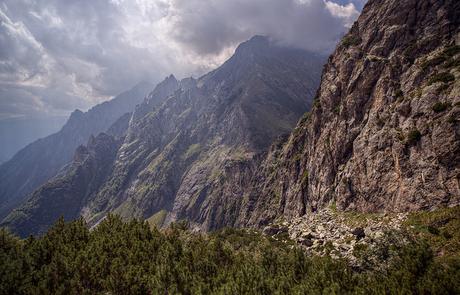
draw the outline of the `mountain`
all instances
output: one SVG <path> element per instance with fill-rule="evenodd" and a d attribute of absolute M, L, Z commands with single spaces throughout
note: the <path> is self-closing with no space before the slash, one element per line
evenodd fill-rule
<path fill-rule="evenodd" d="M 238 224 L 242 226 L 267 224 L 277 218 L 291 219 L 333 204 L 337 209 L 367 212 L 400 212 L 432 209 L 460 204 L 459 174 L 460 168 L 460 2 L 455 0 L 437 1 L 422 1 L 370 0 L 366 5 L 360 17 L 329 59 L 322 76 L 321 84 L 311 112 L 307 113 L 284 144 L 273 146 L 269 155 L 258 169 L 246 193 Z"/>
<path fill-rule="evenodd" d="M 189 78 L 178 81 L 172 76 L 167 79 L 164 89 L 177 90 L 156 108 L 149 107 L 159 96 L 152 95 L 135 109 L 121 145 L 114 139 L 95 140 L 105 147 L 90 144 L 84 150 L 93 156 L 86 161 L 73 161 L 73 170 L 35 191 L 29 200 L 5 219 L 3 223 L 22 235 L 44 232 L 53 222 L 56 216 L 63 215 L 70 220 L 82 215 L 90 224 L 96 224 L 109 212 L 114 212 L 126 218 L 139 217 L 162 224 L 185 218 L 191 220 L 195 226 L 204 229 L 212 229 L 232 224 L 242 199 L 239 193 L 247 183 L 246 175 L 250 175 L 273 142 L 282 135 L 289 134 L 303 113 L 310 109 L 315 92 L 319 84 L 320 74 L 326 57 L 301 50 L 282 47 L 261 36 L 256 36 L 238 46 L 233 56 L 219 68 L 197 79 Z M 112 153 L 99 162 L 99 151 L 112 151 L 118 147 L 115 157 Z M 84 175 L 93 175 L 97 180 Z"/>
<path fill-rule="evenodd" d="M 153 87 L 148 83 L 143 82 L 137 85 L 132 89 L 121 94 L 109 101 L 99 104 L 85 113 L 78 110 L 74 111 L 66 123 L 59 132 L 33 142 L 21 150 L 11 159 L 0 166 L 0 218 L 3 217 L 24 200 L 27 195 L 55 175 L 63 166 L 71 161 L 73 153 L 78 146 L 87 142 L 91 135 L 106 131 L 116 120 L 126 112 L 131 112 L 135 107 Z"/>
<path fill-rule="evenodd" d="M 7 161 L 17 152 L 28 144 L 40 138 L 45 137 L 58 131 L 64 125 L 67 118 L 64 116 L 54 116 L 52 117 L 22 118 L 16 118 L 0 120 L 0 141 L 3 145 L 0 149 L 0 164 Z"/>

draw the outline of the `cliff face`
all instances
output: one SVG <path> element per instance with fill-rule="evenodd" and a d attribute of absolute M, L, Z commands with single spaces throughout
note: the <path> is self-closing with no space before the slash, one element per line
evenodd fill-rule
<path fill-rule="evenodd" d="M 377 1 L 370 0 L 358 20 L 341 42 L 327 63 L 312 111 L 304 116 L 284 145 L 273 149 L 256 174 L 246 195 L 239 220 L 240 225 L 260 225 L 281 216 L 292 218 L 334 203 L 342 210 L 377 211 L 406 211 L 428 209 L 460 203 L 460 128 L 459 124 L 460 104 L 460 2 L 453 0 L 440 1 L 394 0 Z"/>
<path fill-rule="evenodd" d="M 108 156 L 102 161 L 74 161 L 70 170 L 36 191 L 28 201 L 5 219 L 4 223 L 23 235 L 40 231 L 53 222 L 56 215 L 62 214 L 71 219 L 81 215 L 91 224 L 95 224 L 110 211 L 127 218 L 149 218 L 167 211 L 165 223 L 184 218 L 189 219 L 201 229 L 211 229 L 235 223 L 238 214 L 243 190 L 265 152 L 276 137 L 292 130 L 301 115 L 310 108 L 318 84 L 325 57 L 304 51 L 276 46 L 264 37 L 256 36 L 238 47 L 233 56 L 219 68 L 196 80 L 189 78 L 178 81 L 171 75 L 154 90 L 135 110 L 119 145 L 106 141 Z M 110 130 L 118 130 L 126 125 L 127 119 L 123 117 Z M 97 176 L 98 181 L 79 181 L 82 174 Z M 28 226 L 36 223 L 44 225 L 40 228 Z M 67 214 L 69 205 L 73 211 Z M 52 215 L 48 208 L 53 208 Z"/>
<path fill-rule="evenodd" d="M 234 224 L 240 204 L 242 187 L 238 189 L 235 185 L 242 184 L 255 166 L 257 155 L 265 151 L 277 136 L 290 132 L 300 116 L 310 107 L 317 84 L 324 58 L 307 52 L 274 46 L 267 38 L 256 36 L 238 47 L 233 56 L 219 68 L 197 80 L 187 79 L 178 82 L 180 89 L 153 112 L 134 114 L 125 141 L 119 151 L 112 177 L 98 193 L 94 201 L 88 204 L 89 213 L 84 215 L 91 223 L 97 222 L 101 213 L 114 212 L 126 217 L 148 218 L 167 211 L 165 223 L 185 218 L 204 230 Z M 224 185 L 232 179 L 230 187 Z"/>
<path fill-rule="evenodd" d="M 178 81 L 171 75 L 133 112 L 123 140 L 110 164 L 104 162 L 110 169 L 103 182 L 95 186 L 75 182 L 65 187 L 74 200 L 83 200 L 68 218 L 75 218 L 80 215 L 94 225 L 110 211 L 127 218 L 137 217 L 148 218 L 166 213 L 165 223 L 185 218 L 203 229 L 211 229 L 233 224 L 238 216 L 243 189 L 261 160 L 261 156 L 279 135 L 289 133 L 303 113 L 309 109 L 318 85 L 324 57 L 304 51 L 280 47 L 272 43 L 265 37 L 256 36 L 238 47 L 234 55 L 219 68 L 196 80 L 189 78 Z M 66 199 L 59 198 L 59 192 L 63 190 L 61 180 L 50 182 L 48 190 L 43 187 L 34 193 L 31 200 L 38 205 L 19 218 L 8 217 L 5 224 L 23 234 L 35 232 L 34 228 L 29 229 L 25 226 L 32 220 L 53 217 L 64 209 L 65 204 L 58 208 L 49 204 L 57 202 L 67 203 Z M 99 171 L 99 168 L 83 169 L 77 160 L 73 165 L 87 171 Z M 79 191 L 74 185 L 88 186 L 88 191 Z M 15 212 L 26 211 L 29 201 Z M 68 182 L 76 176 L 69 174 L 63 177 Z M 152 107 L 159 98 L 163 102 L 157 107 Z M 48 207 L 54 210 L 47 215 Z M 120 119 L 120 126 L 127 120 Z"/>
<path fill-rule="evenodd" d="M 96 135 L 107 130 L 120 116 L 127 112 L 133 111 L 135 107 L 153 87 L 148 83 L 140 83 L 132 89 L 121 94 L 110 101 L 98 105 L 84 113 L 78 110 L 74 111 L 65 125 L 59 132 L 34 142 L 21 150 L 10 160 L 0 166 L 0 220 L 4 217 L 15 207 L 25 200 L 26 196 L 57 174 L 62 167 L 70 162 L 76 148 L 80 145 L 86 143 L 91 135 Z"/>

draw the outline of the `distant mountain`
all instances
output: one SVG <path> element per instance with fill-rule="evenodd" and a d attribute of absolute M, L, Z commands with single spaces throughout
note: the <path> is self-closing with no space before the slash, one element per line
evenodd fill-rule
<path fill-rule="evenodd" d="M 78 110 L 74 111 L 66 123 L 59 132 L 33 142 L 21 150 L 11 159 L 0 166 L 0 218 L 5 216 L 10 210 L 22 202 L 28 193 L 36 189 L 52 177 L 65 165 L 71 161 L 75 150 L 80 145 L 86 143 L 91 135 L 106 131 L 118 118 L 127 112 L 133 111 L 135 107 L 153 87 L 148 83 L 140 83 L 130 90 L 123 93 L 111 100 L 97 105 L 85 113 Z"/>
<path fill-rule="evenodd" d="M 64 124 L 67 118 L 64 116 L 55 116 L 51 117 L 27 118 L 21 118 L 5 119 L 0 121 L 0 140 L 1 144 L 0 151 L 0 164 L 8 160 L 17 152 L 28 144 L 36 140 L 47 136 L 60 130 Z"/>
<path fill-rule="evenodd" d="M 164 223 L 184 218 L 191 220 L 195 225 L 205 229 L 215 228 L 230 224 L 238 210 L 237 203 L 243 199 L 238 194 L 247 182 L 246 175 L 279 136 L 289 133 L 303 113 L 310 109 L 320 78 L 321 70 L 326 58 L 306 51 L 282 47 L 274 44 L 265 37 L 257 36 L 239 46 L 232 57 L 220 67 L 198 79 L 189 78 L 178 81 L 172 76 L 165 81 L 163 95 L 171 90 L 176 91 L 155 109 L 150 106 L 162 95 L 152 95 L 137 107 L 131 119 L 122 144 L 114 136 L 109 139 L 105 135 L 78 151 L 72 169 L 34 192 L 29 200 L 5 219 L 4 223 L 22 235 L 44 232 L 59 214 L 69 219 L 84 216 L 92 225 L 98 222 L 109 212 L 115 212 L 126 218 L 135 217 L 159 220 Z M 232 186 L 225 186 L 228 175 L 234 179 Z M 118 149 L 114 157 L 113 150 Z"/>

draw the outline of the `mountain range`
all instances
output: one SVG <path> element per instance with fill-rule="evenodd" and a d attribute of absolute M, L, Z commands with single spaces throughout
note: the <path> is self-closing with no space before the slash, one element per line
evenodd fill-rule
<path fill-rule="evenodd" d="M 42 232 L 61 215 L 68 219 L 84 216 L 90 224 L 96 224 L 109 212 L 114 212 L 126 218 L 136 217 L 148 219 L 163 216 L 162 221 L 168 222 L 188 216 L 207 230 L 225 225 L 233 219 L 232 212 L 227 210 L 219 195 L 234 195 L 238 192 L 226 192 L 225 181 L 227 171 L 243 169 L 245 162 L 252 161 L 267 150 L 271 143 L 280 136 L 288 134 L 305 111 L 309 109 L 320 80 L 321 69 L 326 57 L 306 51 L 279 46 L 265 37 L 256 36 L 239 46 L 232 57 L 219 68 L 197 79 L 189 78 L 178 81 L 172 74 L 156 87 L 141 104 L 137 106 L 129 119 L 120 124 L 119 133 L 97 135 L 88 142 L 87 146 L 78 148 L 69 167 L 29 196 L 28 200 L 6 218 L 5 223 L 22 235 Z M 216 210 L 220 210 L 223 214 L 216 214 Z"/>
<path fill-rule="evenodd" d="M 45 184 L 35 190 L 52 172 L 21 192 L 32 192 L 25 201 L 3 220 L 3 224 L 22 236 L 43 233 L 61 214 L 67 219 L 82 217 L 91 225 L 96 225 L 112 211 L 124 218 L 141 218 L 160 226 L 185 219 L 196 230 L 212 230 L 228 226 L 261 227 L 279 219 L 290 220 L 332 205 L 338 209 L 365 212 L 401 212 L 427 210 L 460 204 L 460 79 L 460 5 L 459 1 L 369 0 L 357 20 L 328 59 L 322 55 L 283 46 L 266 37 L 256 36 L 238 46 L 233 56 L 217 69 L 197 79 L 189 78 L 178 81 L 173 75 L 167 78 L 130 114 L 122 116 L 122 112 L 97 132 L 93 131 L 87 144 L 76 149 L 72 162 Z M 19 157 L 20 153 L 0 168 L 2 195 L 17 201 L 13 180 L 8 192 L 2 178 L 15 166 L 37 176 L 29 162 L 36 163 L 34 158 Z M 36 152 L 48 151 L 43 147 Z"/>
<path fill-rule="evenodd" d="M 144 82 L 137 85 L 132 89 L 121 94 L 110 101 L 98 105 L 84 113 L 79 110 L 74 111 L 61 130 L 56 133 L 31 143 L 17 153 L 8 161 L 0 165 L 0 218 L 4 217 L 10 210 L 22 202 L 30 192 L 36 189 L 58 173 L 62 167 L 70 162 L 73 154 L 78 146 L 87 142 L 90 136 L 107 130 L 121 116 L 127 112 L 131 112 L 153 87 L 148 83 Z"/>

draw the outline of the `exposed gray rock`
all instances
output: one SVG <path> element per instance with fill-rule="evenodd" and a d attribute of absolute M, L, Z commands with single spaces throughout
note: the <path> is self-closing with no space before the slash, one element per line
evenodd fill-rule
<path fill-rule="evenodd" d="M 396 0 L 371 0 L 366 4 L 360 17 L 329 59 L 322 76 L 322 81 L 312 111 L 304 116 L 285 143 L 273 147 L 253 178 L 238 224 L 244 226 L 266 224 L 278 218 L 290 219 L 316 211 L 334 201 L 338 210 L 355 210 L 363 212 L 397 212 L 427 210 L 448 205 L 452 206 L 460 204 L 460 91 L 460 47 L 454 43 L 460 32 L 460 2 L 455 0 L 440 1 Z"/>

